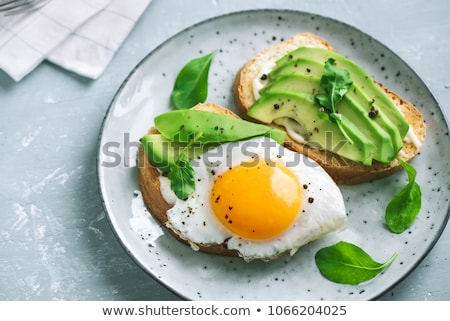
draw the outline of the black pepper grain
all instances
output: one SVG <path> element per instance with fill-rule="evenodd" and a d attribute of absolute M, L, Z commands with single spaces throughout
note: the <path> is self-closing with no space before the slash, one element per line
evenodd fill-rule
<path fill-rule="evenodd" d="M 308 199 L 308 203 L 312 204 L 314 202 L 314 198 L 313 197 L 309 197 Z"/>
<path fill-rule="evenodd" d="M 375 119 L 377 116 L 379 112 L 374 106 L 371 106 L 371 108 L 368 114 L 368 115 L 371 119 Z"/>

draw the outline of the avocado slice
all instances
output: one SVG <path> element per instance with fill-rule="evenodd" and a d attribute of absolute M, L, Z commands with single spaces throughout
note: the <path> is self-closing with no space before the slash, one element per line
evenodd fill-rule
<path fill-rule="evenodd" d="M 241 119 L 235 118 L 225 115 L 199 110 L 176 110 L 161 114 L 154 119 L 155 127 L 159 132 L 158 134 L 151 134 L 143 136 L 140 141 L 148 158 L 152 165 L 164 172 L 168 172 L 171 165 L 175 164 L 179 157 L 180 153 L 187 153 L 188 159 L 194 159 L 214 147 L 221 143 L 247 139 L 258 136 L 264 136 L 272 138 L 280 144 L 284 143 L 286 136 L 284 131 L 264 125 L 252 123 Z"/>
<path fill-rule="evenodd" d="M 164 172 L 168 172 L 169 166 L 174 164 L 180 152 L 183 148 L 187 146 L 187 143 L 174 142 L 166 138 L 160 134 L 153 134 L 144 136 L 139 140 L 148 158 L 152 165 Z"/>
<path fill-rule="evenodd" d="M 304 58 L 300 58 L 298 59 L 290 59 L 285 63 L 281 64 L 277 64 L 275 68 L 269 73 L 269 79 L 274 79 L 281 75 L 298 74 L 302 74 L 306 75 L 320 78 L 323 73 L 324 68 L 323 63 L 319 63 L 319 62 L 312 59 Z"/>
<path fill-rule="evenodd" d="M 279 119 L 288 118 L 293 119 L 300 124 L 308 137 L 305 137 L 306 141 L 311 145 L 331 151 L 349 159 L 360 162 L 366 165 L 371 165 L 373 157 L 373 144 L 346 115 L 342 115 L 341 124 L 354 142 L 350 144 L 338 128 L 336 124 L 318 117 L 318 108 L 314 100 L 314 96 L 311 94 L 287 92 L 283 91 L 271 91 L 262 95 L 248 111 L 247 115 L 264 123 L 270 123 L 275 122 Z"/>
<path fill-rule="evenodd" d="M 354 85 L 352 86 L 337 107 L 340 114 L 348 118 L 361 132 L 365 137 L 371 141 L 374 149 L 373 153 L 375 160 L 385 163 L 389 163 L 396 155 L 398 151 L 394 150 L 390 134 L 374 119 L 369 117 L 369 108 L 364 108 L 360 105 L 359 101 L 355 101 L 349 93 L 356 89 Z M 273 92 L 287 92 L 315 94 L 323 91 L 320 86 L 320 79 L 312 76 L 299 74 L 287 74 L 278 76 L 275 80 L 270 83 L 261 91 L 263 94 Z M 320 106 L 316 106 L 317 114 Z M 382 118 L 379 114 L 376 118 Z"/>
<path fill-rule="evenodd" d="M 147 156 L 152 165 L 164 172 L 168 172 L 170 165 L 174 165 L 180 154 L 188 145 L 188 143 L 177 142 L 166 138 L 160 134 L 150 134 L 142 137 L 140 141 Z M 194 159 L 217 145 L 212 143 L 206 144 L 195 143 L 190 145 L 187 150 L 189 159 Z"/>
<path fill-rule="evenodd" d="M 383 112 L 390 120 L 398 130 L 402 139 L 406 135 L 409 129 L 409 125 L 390 99 L 385 94 L 381 89 L 362 68 L 347 58 L 336 52 L 322 48 L 304 47 L 300 47 L 279 59 L 276 63 L 277 66 L 281 66 L 298 59 L 308 59 L 317 61 L 320 63 L 325 63 L 329 58 L 333 58 L 337 67 L 348 70 L 350 77 L 357 87 L 358 87 L 370 98 L 369 100 L 377 103 L 378 110 Z"/>
<path fill-rule="evenodd" d="M 279 91 L 286 91 L 291 92 L 311 94 L 315 94 L 320 92 L 324 92 L 320 86 L 320 78 L 308 75 L 292 73 L 282 74 L 280 75 L 261 89 L 260 94 L 262 95 L 268 92 Z"/>
<path fill-rule="evenodd" d="M 200 143 L 221 143 L 249 139 L 253 137 L 262 136 L 270 137 L 280 144 L 283 144 L 286 136 L 284 131 L 264 125 L 253 123 L 226 115 L 199 110 L 177 110 L 166 112 L 154 118 L 155 126 L 162 135 L 171 140 L 187 143 L 193 141 Z"/>
<path fill-rule="evenodd" d="M 383 108 L 381 108 L 379 104 L 372 100 L 357 86 L 353 86 L 347 93 L 344 98 L 353 100 L 357 104 L 363 108 L 364 108 L 368 116 L 372 111 L 376 110 L 377 116 L 371 119 L 371 120 L 375 122 L 389 134 L 391 139 L 395 155 L 402 149 L 403 145 L 403 137 L 400 132 L 398 127 L 394 124 L 388 116 Z"/>

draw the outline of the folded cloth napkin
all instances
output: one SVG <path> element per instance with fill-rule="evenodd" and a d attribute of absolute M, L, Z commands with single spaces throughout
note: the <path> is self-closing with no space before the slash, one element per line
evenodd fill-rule
<path fill-rule="evenodd" d="M 106 68 L 119 48 L 151 1 L 152 0 L 51 0 L 48 4 L 37 10 L 27 13 L 9 16 L 0 16 L 0 68 L 10 75 L 15 81 L 19 81 L 46 59 L 66 69 L 86 77 L 94 79 L 98 78 Z"/>

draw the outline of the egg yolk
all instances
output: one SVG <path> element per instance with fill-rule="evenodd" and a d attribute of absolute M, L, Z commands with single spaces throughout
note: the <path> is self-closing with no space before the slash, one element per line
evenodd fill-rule
<path fill-rule="evenodd" d="M 243 163 L 230 169 L 216 179 L 213 186 L 210 196 L 213 212 L 221 223 L 233 234 L 246 239 L 259 240 L 270 239 L 283 233 L 292 223 L 300 211 L 302 190 L 296 176 L 285 166 L 275 162 L 267 163 L 263 160 Z"/>

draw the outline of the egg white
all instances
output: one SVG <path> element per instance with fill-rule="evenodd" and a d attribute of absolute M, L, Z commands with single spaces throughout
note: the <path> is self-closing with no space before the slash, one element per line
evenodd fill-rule
<path fill-rule="evenodd" d="M 269 260 L 273 259 L 285 252 L 289 252 L 291 256 L 302 246 L 328 233 L 342 228 L 346 221 L 346 214 L 344 201 L 340 190 L 328 174 L 316 162 L 301 154 L 293 152 L 281 146 L 269 138 L 260 137 L 253 139 L 223 144 L 203 154 L 197 159 L 191 161 L 195 174 L 196 188 L 194 194 L 185 200 L 176 199 L 170 189 L 170 183 L 166 177 L 160 176 L 162 195 L 173 206 L 167 213 L 168 219 L 167 226 L 190 244 L 193 249 L 197 250 L 199 244 L 205 245 L 226 243 L 228 249 L 237 250 L 242 258 L 248 262 L 254 259 Z M 246 240 L 232 234 L 220 223 L 214 214 L 210 202 L 210 192 L 217 177 L 236 165 L 254 160 L 256 158 L 282 163 L 294 173 L 302 187 L 302 203 L 301 208 L 293 223 L 283 234 L 268 240 Z"/>

